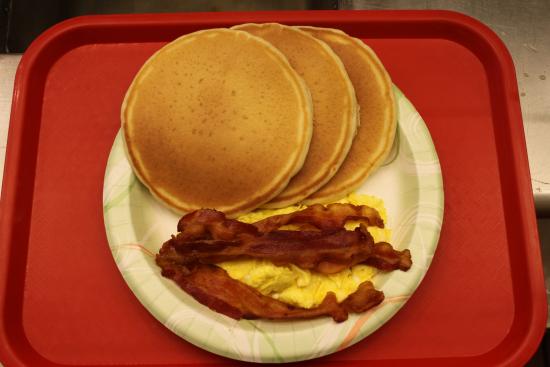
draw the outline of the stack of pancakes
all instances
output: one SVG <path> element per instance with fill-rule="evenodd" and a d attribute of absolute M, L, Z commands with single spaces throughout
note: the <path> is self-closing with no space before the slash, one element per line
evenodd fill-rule
<path fill-rule="evenodd" d="M 396 127 L 396 109 L 391 80 L 375 53 L 361 41 L 338 30 L 312 27 L 293 27 L 271 23 L 267 24 L 244 24 L 228 29 L 209 29 L 185 35 L 161 48 L 139 70 L 128 90 L 122 106 L 121 115 L 126 151 L 135 173 L 152 194 L 169 207 L 180 213 L 203 208 L 213 208 L 235 217 L 257 208 L 279 208 L 298 203 L 324 203 L 337 200 L 358 188 L 384 160 L 393 143 Z"/>

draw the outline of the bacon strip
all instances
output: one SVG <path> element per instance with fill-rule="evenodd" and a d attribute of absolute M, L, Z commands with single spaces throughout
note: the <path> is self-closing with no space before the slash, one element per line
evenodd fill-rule
<path fill-rule="evenodd" d="M 406 249 L 402 251 L 396 251 L 390 244 L 383 242 L 379 242 L 374 245 L 372 256 L 367 259 L 364 263 L 379 269 L 379 270 L 386 271 L 398 270 L 407 271 L 412 265 L 412 261 L 410 251 Z"/>
<path fill-rule="evenodd" d="M 217 312 L 224 314 L 235 319 L 251 319 L 262 318 L 275 320 L 312 318 L 322 316 L 331 316 L 337 323 L 347 320 L 349 312 L 362 312 L 379 304 L 384 298 L 383 293 L 374 289 L 372 283 L 367 281 L 361 284 L 356 292 L 339 304 L 334 294 L 330 292 L 326 295 L 322 303 L 316 307 L 309 309 L 292 306 L 262 294 L 255 289 L 230 277 L 225 270 L 213 265 L 198 265 L 191 269 L 170 262 L 160 257 L 157 262 L 162 269 L 162 275 L 173 280 L 185 291 L 202 304 Z"/>
<path fill-rule="evenodd" d="M 240 238 L 244 236 L 270 232 L 276 230 L 285 225 L 292 224 L 307 226 L 322 230 L 342 229 L 347 221 L 353 220 L 368 226 L 384 227 L 384 223 L 378 212 L 372 207 L 335 203 L 325 206 L 317 204 L 302 210 L 287 214 L 272 216 L 252 224 L 244 223 L 234 219 L 227 219 L 223 213 L 212 209 L 203 209 L 195 211 L 182 217 L 178 223 L 177 228 L 179 234 L 184 240 L 212 239 L 231 240 Z"/>
<path fill-rule="evenodd" d="M 179 236 L 171 239 L 161 248 L 161 253 L 167 252 L 174 261 L 183 265 L 195 263 L 214 264 L 226 261 L 242 259 L 263 259 L 271 261 L 276 265 L 283 265 L 294 264 L 304 269 L 314 270 L 326 274 L 333 274 L 354 265 L 366 262 L 382 270 L 387 271 L 398 269 L 407 270 L 410 266 L 410 252 L 406 251 L 396 251 L 389 244 L 381 243 L 375 245 L 372 237 L 363 225 L 352 232 L 342 229 L 319 231 L 275 231 L 247 237 L 239 241 L 207 240 L 186 241 Z"/>
<path fill-rule="evenodd" d="M 378 212 L 373 208 L 364 205 L 360 206 L 349 204 L 333 203 L 326 206 L 319 204 L 312 205 L 303 210 L 281 215 L 277 215 L 269 217 L 255 223 L 254 224 L 261 233 L 270 232 L 288 224 L 303 224 L 310 225 L 321 230 L 327 230 L 343 228 L 346 222 L 352 220 L 356 221 L 367 226 L 376 226 L 384 229 L 384 223 Z"/>
<path fill-rule="evenodd" d="M 178 234 L 178 238 L 184 241 L 189 241 L 202 239 L 235 240 L 247 235 L 254 236 L 258 234 L 258 229 L 253 225 L 241 222 L 234 219 L 227 219 L 224 213 L 211 209 L 201 209 L 183 216 L 179 221 L 177 226 Z"/>
<path fill-rule="evenodd" d="M 348 204 L 332 204 L 326 207 L 315 205 L 299 212 L 271 217 L 253 224 L 248 224 L 226 218 L 223 213 L 208 209 L 199 210 L 182 217 L 178 224 L 178 234 L 163 244 L 155 260 L 162 270 L 162 275 L 173 280 L 184 290 L 198 301 L 216 311 L 236 319 L 247 318 L 285 319 L 330 316 L 337 322 L 346 320 L 349 312 L 363 312 L 379 304 L 384 298 L 383 292 L 375 290 L 371 282 L 363 282 L 355 292 L 339 304 L 333 293 L 328 293 L 320 305 L 311 309 L 295 307 L 263 295 L 252 287 L 233 279 L 222 269 L 214 265 L 223 261 L 247 258 L 254 259 L 268 259 L 277 265 L 294 264 L 305 269 L 311 269 L 326 274 L 332 274 L 359 263 L 369 264 L 384 271 L 409 269 L 412 263 L 409 250 L 397 251 L 388 243 L 375 243 L 365 225 L 376 225 L 383 228 L 383 223 L 376 210 L 365 206 L 355 206 Z M 277 229 L 286 224 L 311 225 L 316 230 L 304 231 L 286 231 Z M 358 220 L 362 225 L 353 231 L 347 231 L 343 227 L 347 220 Z"/>

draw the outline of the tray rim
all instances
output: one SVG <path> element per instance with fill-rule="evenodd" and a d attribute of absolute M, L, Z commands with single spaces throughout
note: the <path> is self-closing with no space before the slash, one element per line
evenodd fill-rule
<path fill-rule="evenodd" d="M 517 223 L 515 237 L 523 242 L 523 258 L 512 259 L 511 270 L 519 264 L 527 273 L 520 278 L 512 276 L 513 291 L 525 295 L 530 314 L 515 314 L 510 331 L 498 346 L 482 355 L 458 358 L 435 358 L 410 360 L 419 363 L 439 362 L 463 364 L 467 361 L 488 364 L 519 364 L 526 362 L 537 348 L 545 329 L 547 308 L 533 197 L 515 71 L 512 59 L 504 44 L 492 30 L 478 20 L 457 12 L 444 10 L 411 10 L 337 11 L 276 11 L 208 13 L 182 13 L 80 16 L 58 23 L 35 39 L 23 56 L 16 74 L 8 137 L 0 211 L 0 253 L 7 255 L 0 257 L 0 349 L 0 360 L 11 365 L 27 365 L 29 352 L 45 364 L 54 365 L 33 349 L 26 338 L 23 328 L 12 325 L 22 318 L 20 303 L 7 301 L 8 290 L 24 284 L 27 246 L 22 255 L 15 257 L 12 245 L 15 241 L 14 224 L 27 216 L 31 218 L 32 197 L 17 194 L 22 171 L 31 169 L 34 175 L 34 166 L 22 168 L 21 162 L 24 154 L 31 155 L 36 165 L 36 151 L 24 150 L 25 125 L 29 125 L 28 111 L 33 95 L 42 93 L 44 86 L 30 88 L 38 83 L 32 76 L 42 70 L 49 70 L 57 58 L 73 48 L 86 44 L 95 36 L 89 30 L 99 31 L 103 27 L 130 27 L 151 26 L 176 27 L 184 25 L 202 28 L 212 23 L 227 24 L 274 21 L 291 24 L 300 23 L 313 23 L 318 24 L 343 22 L 348 23 L 407 23 L 420 26 L 424 36 L 411 38 L 434 38 L 428 26 L 448 27 L 475 37 L 475 44 L 456 42 L 475 52 L 474 48 L 480 48 L 488 59 L 481 59 L 488 74 L 490 65 L 498 68 L 490 72 L 496 76 L 500 88 L 489 90 L 494 113 L 500 113 L 508 122 L 505 129 L 495 129 L 495 138 L 506 140 L 510 165 L 503 167 L 501 150 L 497 149 L 499 171 L 505 168 L 514 172 L 514 181 L 509 183 L 508 191 L 516 197 L 514 213 L 505 212 L 505 221 Z M 144 42 L 162 41 L 161 36 L 169 38 L 165 32 L 153 33 Z M 14 338 L 27 342 L 23 350 L 15 345 Z M 518 344 L 513 333 L 524 336 Z M 34 180 L 27 179 L 27 184 L 32 188 Z M 27 209 L 21 213 L 20 207 Z"/>

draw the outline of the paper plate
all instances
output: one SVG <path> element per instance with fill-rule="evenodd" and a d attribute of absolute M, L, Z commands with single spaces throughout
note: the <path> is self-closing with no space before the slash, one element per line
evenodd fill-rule
<path fill-rule="evenodd" d="M 213 311 L 194 300 L 170 280 L 162 277 L 154 258 L 160 247 L 176 230 L 178 216 L 158 202 L 136 178 L 126 157 L 120 132 L 115 139 L 107 165 L 104 183 L 103 201 L 104 221 L 109 244 L 115 261 L 123 277 L 138 299 L 161 323 L 188 342 L 216 354 L 239 360 L 257 362 L 287 362 L 311 359 L 330 354 L 355 344 L 385 324 L 402 307 L 418 286 L 426 273 L 436 249 L 442 224 L 444 195 L 439 161 L 429 132 L 420 115 L 402 93 L 395 89 L 398 106 L 398 130 L 394 147 L 385 165 L 378 169 L 357 192 L 375 196 L 384 200 L 388 216 L 387 227 L 392 229 L 392 245 L 398 249 L 409 248 L 412 254 L 413 265 L 408 272 L 396 271 L 376 275 L 373 280 L 374 286 L 384 292 L 386 298 L 381 305 L 362 314 L 351 314 L 347 322 L 337 323 L 328 317 L 311 320 L 276 322 L 260 320 L 235 320 Z"/>

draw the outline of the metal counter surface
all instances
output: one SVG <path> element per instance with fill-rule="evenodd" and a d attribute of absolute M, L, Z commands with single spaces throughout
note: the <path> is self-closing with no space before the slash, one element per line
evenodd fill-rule
<path fill-rule="evenodd" d="M 454 1 L 442 0 L 413 1 L 409 0 L 385 0 L 381 1 L 361 0 L 340 0 L 338 9 L 441 9 L 458 11 L 479 20 L 488 26 L 503 40 L 511 54 L 514 61 L 520 96 L 524 127 L 528 153 L 532 184 L 536 208 L 539 215 L 550 215 L 550 0 L 529 0 L 525 1 L 503 0 Z"/>

